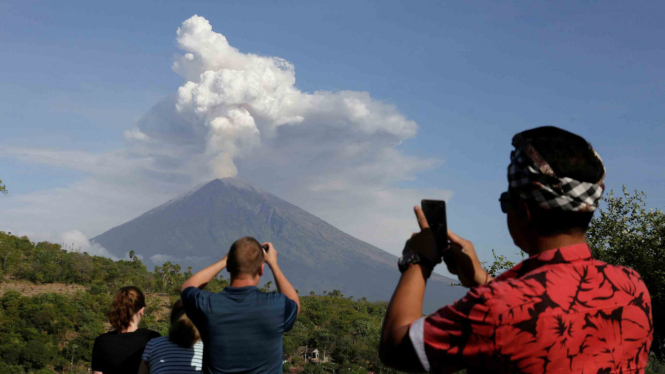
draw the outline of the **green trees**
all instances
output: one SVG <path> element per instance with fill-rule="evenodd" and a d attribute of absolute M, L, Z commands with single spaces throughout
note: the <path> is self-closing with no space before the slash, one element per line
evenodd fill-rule
<path fill-rule="evenodd" d="M 508 260 L 506 256 L 502 255 L 497 255 L 494 249 L 492 249 L 492 252 L 494 260 L 492 264 L 486 270 L 491 277 L 495 277 L 499 275 L 504 271 L 510 269 L 517 264 L 512 261 Z M 524 252 L 521 252 L 522 257 L 524 260 Z M 486 267 L 486 263 L 483 263 L 483 266 Z"/>
<path fill-rule="evenodd" d="M 661 210 L 646 209 L 645 194 L 638 191 L 631 195 L 624 186 L 623 196 L 615 197 L 612 191 L 604 200 L 607 205 L 593 221 L 587 236 L 587 239 L 595 258 L 608 263 L 626 266 L 636 270 L 642 277 L 651 295 L 653 318 L 655 332 L 652 350 L 661 360 L 665 359 L 665 221 L 665 215 Z"/>
<path fill-rule="evenodd" d="M 301 313 L 293 329 L 284 335 L 284 353 L 290 356 L 288 366 L 295 367 L 302 366 L 307 373 L 330 372 L 366 373 L 370 371 L 388 373 L 392 371 L 381 364 L 377 351 L 382 320 L 386 312 L 387 306 L 385 302 L 370 302 L 363 298 L 355 301 L 346 297 L 338 290 L 334 290 L 322 296 L 313 295 L 301 297 Z M 297 348 L 304 346 L 318 349 L 321 359 L 324 355 L 332 360 L 332 362 L 315 365 L 304 361 L 296 352 Z"/>
<path fill-rule="evenodd" d="M 0 182 L 0 193 L 5 194 L 9 193 L 8 192 L 6 189 L 6 187 L 3 183 L 1 179 Z"/>
<path fill-rule="evenodd" d="M 264 286 L 260 288 L 260 291 L 265 292 L 270 292 L 270 290 L 272 286 L 272 281 L 268 281 Z M 276 289 L 272 291 L 276 292 Z"/>
<path fill-rule="evenodd" d="M 0 299 L 0 373 L 34 373 L 44 369 L 48 372 L 84 373 L 90 362 L 93 343 L 96 337 L 109 329 L 106 316 L 113 296 L 106 293 L 93 294 L 82 291 L 70 296 L 49 293 L 27 298 L 16 291 L 7 291 Z M 284 351 L 289 357 L 287 366 L 303 367 L 305 372 L 345 372 L 349 373 L 392 372 L 380 364 L 376 348 L 379 340 L 381 323 L 386 310 L 386 304 L 382 302 L 369 302 L 364 299 L 353 301 L 336 290 L 324 296 L 309 296 L 301 298 L 303 310 L 293 330 L 284 336 Z M 168 306 L 178 297 L 161 294 L 146 294 L 147 307 L 141 326 L 153 329 L 165 335 L 168 330 Z M 321 358 L 326 357 L 333 362 L 317 364 L 306 362 L 296 351 L 301 345 L 319 349 Z M 216 279 L 212 287 L 219 288 L 229 284 L 225 279 Z"/>
<path fill-rule="evenodd" d="M 27 238 L 0 232 L 0 259 L 3 271 L 0 282 L 23 280 L 37 284 L 60 283 L 84 285 L 86 290 L 69 296 L 50 294 L 26 297 L 15 291 L 9 291 L 0 297 L 0 373 L 33 373 L 43 370 L 50 372 L 84 372 L 90 362 L 93 340 L 100 334 L 108 330 L 107 315 L 113 292 L 122 286 L 136 285 L 146 293 L 147 308 L 141 326 L 164 333 L 168 332 L 168 314 L 170 305 L 178 297 L 180 285 L 192 274 L 191 268 L 184 272 L 179 265 L 168 262 L 150 272 L 132 250 L 128 260 L 116 261 L 83 253 L 67 251 L 59 245 L 47 242 L 33 243 Z M 391 372 L 380 364 L 377 352 L 381 323 L 386 311 L 386 303 L 346 297 L 340 290 L 334 290 L 322 296 L 313 294 L 301 298 L 302 312 L 293 330 L 284 336 L 284 351 L 289 357 L 289 366 L 304 367 L 304 372 L 331 372 L 364 373 L 368 371 Z M 315 347 L 333 362 L 317 364 L 308 363 L 296 353 L 299 346 Z M 207 290 L 217 293 L 230 284 L 221 274 L 207 285 Z M 274 284 L 270 281 L 261 289 L 266 292 L 274 291 Z"/>
<path fill-rule="evenodd" d="M 46 344 L 39 340 L 29 340 L 25 345 L 22 350 L 21 357 L 23 365 L 28 369 L 39 369 L 43 368 L 50 363 L 51 355 L 51 351 L 46 345 Z"/>
<path fill-rule="evenodd" d="M 178 264 L 173 264 L 169 261 L 160 266 L 156 266 L 154 270 L 154 274 L 156 278 L 156 287 L 159 289 L 171 294 L 175 293 L 176 295 L 180 291 L 180 287 L 185 280 L 183 275 L 181 272 L 181 266 Z"/>
<path fill-rule="evenodd" d="M 18 268 L 22 253 L 30 250 L 34 246 L 26 237 L 20 238 L 13 235 L 0 232 L 0 270 L 2 275 L 6 275 L 15 272 Z"/>
<path fill-rule="evenodd" d="M 4 277 L 0 278 L 0 282 L 4 281 L 5 277 L 18 280 L 25 280 L 39 284 L 53 283 L 80 284 L 90 288 L 93 294 L 105 293 L 127 285 L 135 285 L 147 292 L 162 292 L 174 295 L 178 295 L 180 285 L 184 280 L 187 273 L 183 274 L 179 265 L 167 263 L 151 272 L 147 270 L 145 266 L 135 254 L 128 260 L 113 261 L 107 258 L 92 256 L 85 252 L 69 251 L 63 249 L 60 245 L 47 242 L 33 243 L 26 237 L 18 237 L 8 233 L 0 232 L 0 272 Z"/>
<path fill-rule="evenodd" d="M 33 297 L 25 297 L 15 291 L 7 291 L 0 299 L 0 373 L 13 373 L 62 371 L 66 367 L 71 369 L 71 360 L 84 364 L 90 359 L 90 354 L 95 337 L 106 330 L 104 326 L 105 314 L 110 302 L 110 295 L 95 297 L 82 292 L 70 297 L 54 294 L 45 294 Z M 77 345 L 76 351 L 71 349 Z"/>

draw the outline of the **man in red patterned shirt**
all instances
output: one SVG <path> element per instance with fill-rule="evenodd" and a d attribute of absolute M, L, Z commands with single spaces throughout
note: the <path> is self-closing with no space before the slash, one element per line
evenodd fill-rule
<path fill-rule="evenodd" d="M 601 160 L 587 141 L 572 133 L 553 127 L 542 127 L 519 133 L 513 139 L 514 146 L 508 171 L 509 189 L 500 199 L 502 209 L 507 215 L 508 227 L 515 244 L 529 255 L 528 259 L 493 280 L 482 267 L 472 244 L 449 231 L 450 246 L 455 262 L 451 269 L 470 290 L 464 298 L 422 318 L 422 307 L 426 284 L 434 266 L 441 261 L 436 251 L 432 234 L 420 208 L 414 208 L 422 232 L 413 235 L 406 245 L 402 259 L 403 274 L 391 301 L 384 322 L 379 354 L 385 364 L 404 371 L 451 373 L 465 368 L 472 373 L 643 373 L 646 365 L 653 335 L 653 325 L 649 293 L 639 274 L 631 269 L 594 260 L 585 241 L 585 235 L 604 188 L 605 171 Z"/>

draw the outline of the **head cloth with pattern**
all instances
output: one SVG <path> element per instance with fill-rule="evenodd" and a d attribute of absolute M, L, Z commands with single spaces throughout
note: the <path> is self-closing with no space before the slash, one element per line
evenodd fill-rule
<path fill-rule="evenodd" d="M 517 192 L 522 199 L 533 201 L 542 209 L 555 209 L 578 212 L 592 212 L 597 208 L 604 189 L 605 170 L 599 181 L 595 183 L 583 182 L 567 177 L 559 178 L 554 172 L 550 166 L 522 134 L 518 134 L 513 137 L 512 144 L 516 149 L 511 152 L 511 163 L 508 168 L 508 177 L 510 190 Z M 602 164 L 602 160 L 589 143 L 589 147 Z"/>

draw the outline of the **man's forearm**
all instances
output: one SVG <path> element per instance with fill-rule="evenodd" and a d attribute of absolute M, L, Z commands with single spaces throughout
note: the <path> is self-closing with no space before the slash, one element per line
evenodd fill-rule
<path fill-rule="evenodd" d="M 184 290 L 189 287 L 194 287 L 198 288 L 203 285 L 209 283 L 220 272 L 226 267 L 227 261 L 226 257 L 212 265 L 205 268 L 196 273 L 190 278 L 182 284 L 181 290 Z"/>
<path fill-rule="evenodd" d="M 401 344 L 407 335 L 411 324 L 418 319 L 422 317 L 422 311 L 427 279 L 431 274 L 431 269 L 418 265 L 414 265 L 405 271 L 400 280 L 393 296 L 390 302 L 383 326 L 380 347 L 380 355 L 383 361 L 391 366 L 399 368 L 399 362 L 392 360 L 400 356 L 393 354 L 394 350 Z M 409 367 L 400 369 L 414 369 Z"/>
<path fill-rule="evenodd" d="M 294 288 L 287 279 L 277 264 L 273 264 L 275 265 L 270 265 L 270 267 L 274 276 L 277 290 L 282 293 L 288 298 L 296 302 L 298 306 L 298 313 L 300 313 L 300 303 L 298 294 Z"/>

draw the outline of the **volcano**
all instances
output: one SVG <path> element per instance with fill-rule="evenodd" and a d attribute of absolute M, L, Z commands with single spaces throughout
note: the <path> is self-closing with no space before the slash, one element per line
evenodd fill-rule
<path fill-rule="evenodd" d="M 278 262 L 287 277 L 302 296 L 313 291 L 319 295 L 324 291 L 340 290 L 345 296 L 365 297 L 369 300 L 389 300 L 400 276 L 397 266 L 397 257 L 345 233 L 313 215 L 288 202 L 235 177 L 213 180 L 96 237 L 91 239 L 119 257 L 124 257 L 131 250 L 140 255 L 148 266 L 159 265 L 167 261 L 198 270 L 222 258 L 234 241 L 243 236 L 252 236 L 262 242 L 271 241 L 278 252 Z M 430 312 L 461 297 L 466 290 L 450 285 L 454 280 L 435 274 L 429 279 L 424 309 Z M 272 274 L 267 270 L 262 282 L 272 280 Z"/>

